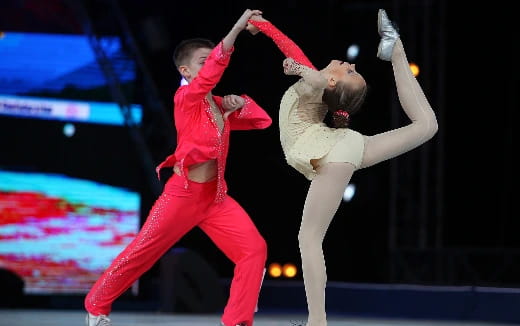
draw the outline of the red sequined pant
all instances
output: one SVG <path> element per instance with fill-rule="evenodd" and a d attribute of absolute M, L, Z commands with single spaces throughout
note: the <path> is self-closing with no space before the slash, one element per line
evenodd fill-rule
<path fill-rule="evenodd" d="M 201 228 L 235 265 L 233 277 L 230 288 L 230 295 L 222 317 L 222 322 L 226 325 L 235 325 L 244 321 L 249 325 L 253 325 L 253 318 L 262 282 L 267 252 L 265 241 L 244 209 L 232 198 L 227 195 L 223 203 L 214 203 L 217 181 L 205 183 L 189 182 L 189 186 L 186 190 L 182 179 L 174 174 L 165 187 L 164 191 L 154 204 L 144 224 L 136 237 L 116 258 L 94 285 L 85 299 L 85 309 L 93 315 L 109 315 L 113 302 L 125 291 L 186 233 L 197 226 Z"/>

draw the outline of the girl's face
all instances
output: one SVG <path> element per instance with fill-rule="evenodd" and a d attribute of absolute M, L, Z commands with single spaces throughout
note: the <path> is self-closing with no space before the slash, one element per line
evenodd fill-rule
<path fill-rule="evenodd" d="M 355 68 L 355 64 L 351 64 L 347 62 L 336 60 L 332 60 L 327 67 L 325 67 L 322 71 L 328 79 L 329 85 L 331 87 L 335 87 L 336 83 L 339 81 L 350 87 L 354 89 L 359 89 L 366 86 L 366 82 L 362 76 L 362 75 L 357 72 Z"/>

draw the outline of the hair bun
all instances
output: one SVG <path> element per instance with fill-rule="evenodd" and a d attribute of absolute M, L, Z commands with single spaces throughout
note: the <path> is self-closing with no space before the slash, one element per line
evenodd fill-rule
<path fill-rule="evenodd" d="M 340 109 L 333 112 L 332 117 L 335 128 L 346 128 L 349 124 L 349 118 L 350 114 L 345 110 Z"/>

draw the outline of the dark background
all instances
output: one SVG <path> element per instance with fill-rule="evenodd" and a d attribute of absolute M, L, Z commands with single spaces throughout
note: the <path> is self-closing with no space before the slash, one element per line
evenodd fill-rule
<path fill-rule="evenodd" d="M 175 133 L 171 128 L 172 97 L 181 80 L 171 61 L 174 46 L 185 38 L 204 37 L 219 42 L 246 8 L 263 10 L 264 15 L 296 42 L 319 69 L 333 59 L 346 60 L 347 45 L 355 42 L 361 45 L 360 57 L 353 62 L 369 84 L 370 92 L 363 110 L 353 120 L 352 128 L 369 135 L 400 126 L 407 122 L 398 105 L 391 64 L 377 59 L 377 10 L 385 7 L 391 19 L 397 22 L 409 59 L 420 66 L 421 74 L 417 77 L 438 118 L 439 132 L 430 142 L 418 149 L 355 174 L 351 181 L 358 186 L 353 202 L 342 203 L 329 229 L 324 245 L 329 281 L 511 286 L 520 286 L 518 211 L 513 204 L 513 123 L 513 110 L 518 108 L 518 64 L 512 57 L 519 52 L 512 3 L 505 1 L 495 1 L 478 5 L 453 1 L 295 1 L 136 1 L 3 0 L 0 5 L 0 30 L 107 35 L 120 35 L 138 64 L 138 78 L 133 89 L 124 89 L 127 100 L 145 105 L 144 125 L 122 137 L 121 131 L 80 129 L 73 143 L 63 150 L 69 160 L 67 167 L 76 173 L 116 184 L 124 183 L 127 175 L 140 175 L 139 183 L 130 185 L 143 193 L 143 222 L 158 192 L 152 169 L 174 150 Z M 279 101 L 284 91 L 295 79 L 282 73 L 282 55 L 268 37 L 244 33 L 239 36 L 230 65 L 214 93 L 219 95 L 247 93 L 272 115 L 274 124 L 266 130 L 233 133 L 226 174 L 231 194 L 244 206 L 267 241 L 269 249 L 268 262 L 299 262 L 297 235 L 308 181 L 285 163 L 278 138 L 277 114 Z M 53 124 L 0 117 L 1 155 L 13 165 L 31 155 L 45 158 L 45 153 L 30 151 L 39 135 L 48 133 Z M 233 266 L 197 228 L 176 244 L 197 250 L 223 277 L 231 277 Z M 60 96 L 98 100 L 116 100 L 110 90 L 102 89 L 80 94 L 65 90 Z M 61 165 L 64 157 L 46 157 L 51 167 Z M 155 266 L 146 276 L 152 277 L 158 273 Z M 88 145 L 98 136 L 99 146 Z M 88 16 L 78 14 L 83 7 Z"/>

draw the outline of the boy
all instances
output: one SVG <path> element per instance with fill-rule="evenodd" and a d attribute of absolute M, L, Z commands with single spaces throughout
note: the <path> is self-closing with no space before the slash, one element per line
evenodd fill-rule
<path fill-rule="evenodd" d="M 211 41 L 204 39 L 189 39 L 180 43 L 174 51 L 174 62 L 181 75 L 188 83 L 179 87 L 174 96 L 174 118 L 177 131 L 177 146 L 174 153 L 157 167 L 157 174 L 162 168 L 173 167 L 174 173 L 167 182 L 162 193 L 155 203 L 138 235 L 118 256 L 92 288 L 85 299 L 85 307 L 88 312 L 86 326 L 110 326 L 112 321 L 108 317 L 113 301 L 127 289 L 185 234 L 195 227 L 200 227 L 235 265 L 229 298 L 220 321 L 223 326 L 251 326 L 262 282 L 267 252 L 265 241 L 244 209 L 232 198 L 226 194 L 227 186 L 224 177 L 230 130 L 265 129 L 273 123 L 269 115 L 247 95 L 213 96 L 212 91 L 228 66 L 236 38 L 246 27 L 248 19 L 261 11 L 246 9 L 228 34 L 215 46 Z"/>

